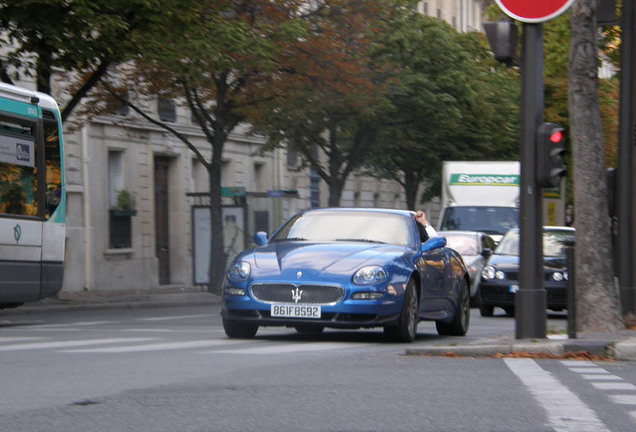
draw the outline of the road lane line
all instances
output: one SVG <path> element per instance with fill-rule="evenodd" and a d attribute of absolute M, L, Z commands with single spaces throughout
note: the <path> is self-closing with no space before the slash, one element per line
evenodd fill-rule
<path fill-rule="evenodd" d="M 373 344 L 360 344 L 356 343 L 348 344 L 323 342 L 325 343 L 317 343 L 288 344 L 273 346 L 253 347 L 240 349 L 236 349 L 212 351 L 210 352 L 225 354 L 278 354 L 304 352 L 328 350 L 342 348 L 340 349 L 367 346 Z"/>
<path fill-rule="evenodd" d="M 603 381 L 618 381 L 622 380 L 622 378 L 614 375 L 609 375 L 587 374 L 581 374 L 583 375 L 579 375 L 584 379 L 588 380 Z"/>
<path fill-rule="evenodd" d="M 630 383 L 622 382 L 592 382 L 591 384 L 596 388 L 603 390 L 618 390 L 622 391 L 629 390 L 636 390 L 636 386 Z"/>
<path fill-rule="evenodd" d="M 151 351 L 172 350 L 207 347 L 219 345 L 227 345 L 229 341 L 209 340 L 197 340 L 193 341 L 175 342 L 149 344 L 123 347 L 92 348 L 84 349 L 64 350 L 61 352 L 70 353 L 121 353 L 140 352 Z M 231 341 L 235 343 L 245 343 L 245 341 Z"/>
<path fill-rule="evenodd" d="M 610 374 L 609 372 L 601 368 L 583 368 L 577 367 L 579 368 L 569 368 L 569 370 L 575 373 L 592 374 L 604 375 L 605 374 Z"/>
<path fill-rule="evenodd" d="M 219 314 L 214 314 L 209 314 L 187 315 L 173 316 L 153 317 L 143 318 L 139 318 L 138 321 L 159 321 L 172 320 L 187 319 L 191 319 L 207 317 L 212 317 L 219 316 Z"/>
<path fill-rule="evenodd" d="M 632 394 L 627 394 L 623 395 L 609 395 L 613 402 L 618 404 L 625 405 L 636 405 L 636 395 Z"/>
<path fill-rule="evenodd" d="M 44 337 L 0 337 L 0 343 L 14 342 L 25 341 L 41 340 Z"/>
<path fill-rule="evenodd" d="M 562 384 L 550 373 L 544 370 L 532 359 L 517 359 L 509 358 L 503 360 L 509 368 L 522 382 L 534 397 L 538 404 L 542 406 L 545 411 L 550 426 L 559 432 L 610 432 L 606 425 L 596 416 L 595 412 L 579 399 L 575 394 Z"/>
<path fill-rule="evenodd" d="M 82 340 L 66 341 L 44 342 L 38 342 L 17 344 L 0 346 L 0 351 L 14 351 L 38 349 L 57 348 L 61 348 L 78 346 L 108 344 L 126 342 L 138 342 L 156 340 L 155 338 L 111 338 L 109 339 L 98 339 Z"/>

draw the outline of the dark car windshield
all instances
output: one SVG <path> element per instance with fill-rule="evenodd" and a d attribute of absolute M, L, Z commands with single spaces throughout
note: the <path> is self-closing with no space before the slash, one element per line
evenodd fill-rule
<path fill-rule="evenodd" d="M 356 241 L 391 244 L 402 246 L 407 246 L 412 238 L 410 227 L 412 223 L 410 218 L 397 214 L 374 212 L 350 211 L 322 211 L 318 212 L 309 212 L 298 215 L 288 221 L 269 241 L 296 240 L 319 241 Z"/>
<path fill-rule="evenodd" d="M 564 242 L 570 239 L 574 236 L 574 231 L 568 230 L 558 230 L 550 229 L 543 232 L 543 253 L 544 257 L 565 257 L 565 247 Z M 496 254 L 503 255 L 519 255 L 519 230 L 511 230 L 504 236 L 495 251 Z"/>
<path fill-rule="evenodd" d="M 518 227 L 519 212 L 517 208 L 503 207 L 468 206 L 464 207 L 450 207 L 446 209 L 441 226 L 441 231 L 454 230 L 479 231 L 489 234 L 504 235 L 509 229 Z"/>
<path fill-rule="evenodd" d="M 479 255 L 479 246 L 478 239 L 476 235 L 464 234 L 451 234 L 443 233 L 447 240 L 447 245 L 454 249 L 458 252 L 463 255 Z"/>

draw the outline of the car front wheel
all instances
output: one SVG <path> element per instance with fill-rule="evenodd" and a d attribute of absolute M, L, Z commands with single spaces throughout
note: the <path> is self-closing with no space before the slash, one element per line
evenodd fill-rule
<path fill-rule="evenodd" d="M 407 285 L 404 297 L 404 302 L 397 326 L 388 326 L 384 327 L 384 331 L 388 338 L 397 342 L 411 342 L 415 340 L 417 332 L 418 316 L 418 301 L 416 289 L 416 280 L 410 279 Z"/>
<path fill-rule="evenodd" d="M 231 320 L 223 319 L 223 325 L 226 335 L 230 338 L 249 339 L 254 338 L 258 330 L 258 325 L 252 324 L 248 324 L 235 321 Z"/>

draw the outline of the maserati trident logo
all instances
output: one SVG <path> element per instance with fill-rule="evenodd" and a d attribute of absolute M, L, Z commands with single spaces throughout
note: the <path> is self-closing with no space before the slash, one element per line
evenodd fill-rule
<path fill-rule="evenodd" d="M 292 289 L 292 300 L 296 303 L 298 303 L 301 299 L 303 291 L 298 287 L 294 288 L 296 289 Z"/>
<path fill-rule="evenodd" d="M 297 279 L 300 279 L 302 276 L 302 272 L 300 271 L 298 271 L 296 275 Z"/>

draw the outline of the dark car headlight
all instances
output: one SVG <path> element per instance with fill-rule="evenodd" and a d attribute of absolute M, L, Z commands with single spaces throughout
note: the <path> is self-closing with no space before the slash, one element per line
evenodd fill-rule
<path fill-rule="evenodd" d="M 560 282 L 565 280 L 566 282 L 568 279 L 568 273 L 565 271 L 561 272 L 557 271 L 552 274 L 552 279 L 555 281 Z"/>
<path fill-rule="evenodd" d="M 482 269 L 482 276 L 484 279 L 489 280 L 493 279 L 495 276 L 496 271 L 494 267 L 490 265 L 487 266 Z"/>
<path fill-rule="evenodd" d="M 233 264 L 228 270 L 227 276 L 230 281 L 235 282 L 243 282 L 247 280 L 251 273 L 251 267 L 249 263 L 244 261 L 242 261 Z"/>
<path fill-rule="evenodd" d="M 383 268 L 379 266 L 367 266 L 360 269 L 354 274 L 353 279 L 353 283 L 357 285 L 368 285 L 380 283 L 386 281 L 388 278 L 388 272 Z"/>

